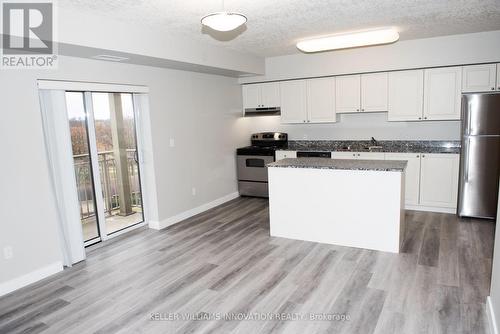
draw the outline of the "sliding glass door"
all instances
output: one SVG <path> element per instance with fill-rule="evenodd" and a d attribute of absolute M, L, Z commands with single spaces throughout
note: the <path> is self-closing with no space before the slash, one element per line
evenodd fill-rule
<path fill-rule="evenodd" d="M 82 228 L 86 245 L 107 239 L 111 235 L 144 221 L 138 156 L 137 152 L 136 125 L 132 94 L 124 93 L 78 92 L 66 92 L 66 100 L 71 137 L 75 172 L 80 208 Z"/>

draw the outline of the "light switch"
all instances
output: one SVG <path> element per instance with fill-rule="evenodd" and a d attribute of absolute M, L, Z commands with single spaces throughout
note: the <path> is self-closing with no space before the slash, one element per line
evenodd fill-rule
<path fill-rule="evenodd" d="M 12 246 L 5 246 L 3 250 L 4 252 L 4 257 L 7 261 L 8 260 L 13 258 L 13 251 Z"/>

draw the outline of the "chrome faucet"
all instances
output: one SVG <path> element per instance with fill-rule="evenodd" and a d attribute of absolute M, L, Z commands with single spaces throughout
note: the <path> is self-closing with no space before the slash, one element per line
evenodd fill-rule
<path fill-rule="evenodd" d="M 371 142 L 372 146 L 378 146 L 378 144 L 377 140 L 373 137 L 371 137 Z"/>

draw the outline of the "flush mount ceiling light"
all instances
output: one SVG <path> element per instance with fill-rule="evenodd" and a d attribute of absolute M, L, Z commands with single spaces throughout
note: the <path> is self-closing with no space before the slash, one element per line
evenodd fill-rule
<path fill-rule="evenodd" d="M 233 30 L 246 23 L 247 19 L 244 15 L 238 13 L 228 12 L 215 12 L 217 13 L 212 13 L 205 16 L 201 19 L 201 23 L 215 30 L 220 31 L 229 31 Z"/>
<path fill-rule="evenodd" d="M 233 12 L 229 12 L 224 10 L 224 0 L 222 0 L 222 11 L 218 12 L 211 13 L 205 16 L 201 20 L 202 24 L 211 28 L 215 30 L 225 32 L 233 30 L 246 23 L 247 19 L 244 15 L 239 13 Z"/>
<path fill-rule="evenodd" d="M 394 28 L 385 28 L 381 29 L 338 34 L 323 37 L 300 41 L 296 45 L 299 50 L 308 53 L 332 50 L 356 47 L 376 45 L 392 43 L 399 39 L 399 32 Z"/>

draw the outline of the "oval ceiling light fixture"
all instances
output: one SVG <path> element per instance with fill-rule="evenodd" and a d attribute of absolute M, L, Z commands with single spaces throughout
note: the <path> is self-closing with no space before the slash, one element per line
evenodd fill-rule
<path fill-rule="evenodd" d="M 215 30 L 225 32 L 233 30 L 246 23 L 247 19 L 243 14 L 231 12 L 215 12 L 205 16 L 201 19 L 201 23 Z"/>
<path fill-rule="evenodd" d="M 358 47 L 385 44 L 396 42 L 399 38 L 399 32 L 394 28 L 383 28 L 379 29 L 360 31 L 347 33 L 343 33 L 300 41 L 296 45 L 297 48 L 305 53 L 309 53 L 325 51 Z"/>

